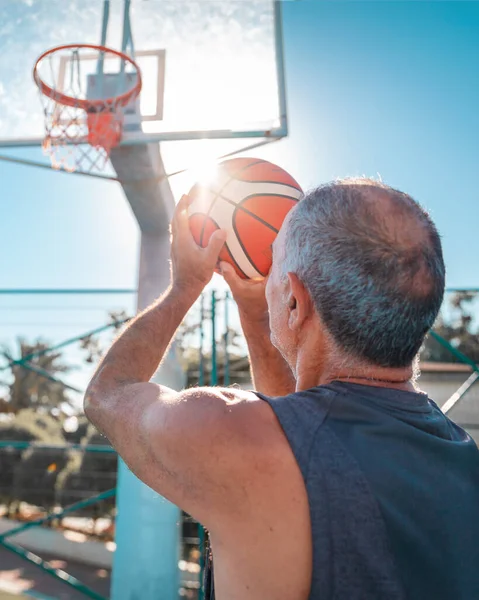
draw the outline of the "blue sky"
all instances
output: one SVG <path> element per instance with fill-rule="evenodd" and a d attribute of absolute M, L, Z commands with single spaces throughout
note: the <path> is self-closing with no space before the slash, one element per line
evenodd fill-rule
<path fill-rule="evenodd" d="M 333 178 L 354 175 L 381 176 L 384 181 L 411 194 L 429 209 L 443 237 L 449 287 L 479 287 L 479 257 L 477 172 L 479 167 L 479 2 L 326 2 L 302 0 L 283 4 L 290 137 L 254 154 L 277 162 L 290 171 L 306 189 Z M 0 244 L 0 288 L 91 287 L 135 287 L 139 237 L 135 222 L 117 184 L 66 175 L 0 162 L 1 197 Z M 42 333 L 53 341 L 101 324 L 107 306 L 133 308 L 133 302 L 124 298 L 66 299 L 62 297 L 34 298 L 0 297 L 0 339 L 5 340 L 20 332 L 30 335 Z M 175 180 L 172 185 L 177 196 L 184 190 L 185 180 Z M 84 310 L 54 311 L 54 307 L 83 306 Z M 35 151 L 16 151 L 16 155 L 38 157 Z"/>

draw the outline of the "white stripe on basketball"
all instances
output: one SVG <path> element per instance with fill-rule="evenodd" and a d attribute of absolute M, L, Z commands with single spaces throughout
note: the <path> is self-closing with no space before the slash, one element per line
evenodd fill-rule
<path fill-rule="evenodd" d="M 237 204 L 246 198 L 253 195 L 273 195 L 284 196 L 298 200 L 302 196 L 302 192 L 287 184 L 275 183 L 252 182 L 233 180 L 226 184 L 221 192 L 221 196 Z M 219 193 L 220 189 L 215 186 L 216 189 Z"/>
<path fill-rule="evenodd" d="M 236 207 L 225 200 L 218 199 L 213 206 L 209 214 L 219 226 L 227 232 L 227 245 L 229 250 L 239 267 L 247 277 L 262 277 L 261 273 L 255 269 L 248 257 L 245 253 L 237 237 L 233 228 L 233 217 Z"/>

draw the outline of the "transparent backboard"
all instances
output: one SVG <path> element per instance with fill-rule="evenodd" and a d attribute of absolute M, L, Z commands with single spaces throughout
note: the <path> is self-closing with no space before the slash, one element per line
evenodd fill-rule
<path fill-rule="evenodd" d="M 135 53 L 143 78 L 143 89 L 140 99 L 142 118 L 142 131 L 125 131 L 124 143 L 160 140 L 269 136 L 281 137 L 286 134 L 284 109 L 279 5 L 269 0 L 201 1 L 194 2 L 174 0 L 133 0 L 131 4 L 131 27 Z M 32 79 L 32 70 L 38 56 L 50 48 L 69 43 L 100 43 L 103 3 L 99 0 L 0 0 L 0 146 L 26 146 L 41 143 L 44 133 L 44 122 L 39 92 Z M 119 0 L 111 0 L 106 46 L 121 50 L 122 41 L 124 4 Z"/>

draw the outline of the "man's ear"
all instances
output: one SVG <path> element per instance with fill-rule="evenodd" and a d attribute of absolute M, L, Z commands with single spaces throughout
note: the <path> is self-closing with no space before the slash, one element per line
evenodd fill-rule
<path fill-rule="evenodd" d="M 295 273 L 288 273 L 289 288 L 287 298 L 289 313 L 289 317 L 288 324 L 291 330 L 298 330 L 303 326 L 305 322 L 311 315 L 313 308 L 312 302 L 308 291 L 303 283 Z"/>

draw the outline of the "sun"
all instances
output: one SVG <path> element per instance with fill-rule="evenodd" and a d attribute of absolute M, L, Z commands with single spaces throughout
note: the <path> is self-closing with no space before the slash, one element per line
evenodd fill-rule
<path fill-rule="evenodd" d="M 207 186 L 215 181 L 218 175 L 218 162 L 212 158 L 207 158 L 203 157 L 199 158 L 197 157 L 195 164 L 189 169 L 192 179 L 196 182 L 202 185 Z"/>

